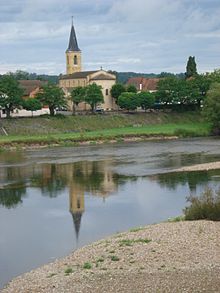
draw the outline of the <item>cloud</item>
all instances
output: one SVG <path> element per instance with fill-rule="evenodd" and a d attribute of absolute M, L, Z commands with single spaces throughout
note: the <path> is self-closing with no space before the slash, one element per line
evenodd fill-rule
<path fill-rule="evenodd" d="M 199 71 L 216 68 L 219 64 L 220 30 L 220 8 L 219 1 L 191 0 L 96 0 L 92 1 L 82 0 L 1 0 L 0 23 L 0 63 L 5 64 L 9 68 L 15 65 L 21 66 L 25 65 L 30 68 L 36 64 L 46 64 L 37 68 L 41 71 L 61 73 L 65 71 L 65 58 L 64 53 L 67 46 L 70 30 L 71 15 L 74 15 L 74 20 L 79 46 L 83 53 L 84 69 L 97 69 L 91 66 L 105 66 L 109 69 L 121 71 L 156 72 L 171 70 L 177 72 L 184 71 L 186 62 L 189 55 L 195 55 L 199 61 L 198 66 Z M 50 64 L 60 64 L 52 69 Z M 31 71 L 38 70 L 34 66 Z M 3 66 L 0 71 L 3 72 Z"/>

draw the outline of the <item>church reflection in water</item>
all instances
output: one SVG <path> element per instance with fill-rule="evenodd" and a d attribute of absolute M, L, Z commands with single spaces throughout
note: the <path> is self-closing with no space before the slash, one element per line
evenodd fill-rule
<path fill-rule="evenodd" d="M 101 161 L 83 161 L 72 163 L 58 164 L 54 163 L 24 164 L 24 158 L 16 154 L 6 158 L 2 158 L 0 153 L 0 158 L 2 162 L 0 169 L 0 205 L 8 209 L 14 209 L 23 204 L 26 199 L 32 195 L 33 189 L 36 189 L 40 195 L 52 198 L 55 198 L 63 194 L 69 193 L 69 210 L 72 216 L 73 220 L 76 237 L 77 240 L 79 237 L 81 222 L 86 210 L 86 196 L 95 196 L 101 198 L 104 202 L 107 197 L 117 193 L 118 186 L 124 184 L 129 181 L 138 180 L 137 176 L 126 176 L 117 174 L 114 170 L 114 161 L 110 159 Z M 152 181 L 156 181 L 158 185 L 162 188 L 166 187 L 170 190 L 175 190 L 180 185 L 188 185 L 191 193 L 195 192 L 198 185 L 206 185 L 211 179 L 213 175 L 220 175 L 220 170 L 196 172 L 169 173 L 147 176 L 145 180 Z"/>
<path fill-rule="evenodd" d="M 97 196 L 102 198 L 103 200 L 117 190 L 117 181 L 118 181 L 111 170 L 111 162 L 107 161 L 95 162 L 90 162 L 86 161 L 68 165 L 68 171 L 66 170 L 67 179 L 67 183 L 69 187 L 69 209 L 72 216 L 75 230 L 76 238 L 78 241 L 79 236 L 81 221 L 83 214 L 85 211 L 85 193 L 89 193 L 93 196 Z"/>

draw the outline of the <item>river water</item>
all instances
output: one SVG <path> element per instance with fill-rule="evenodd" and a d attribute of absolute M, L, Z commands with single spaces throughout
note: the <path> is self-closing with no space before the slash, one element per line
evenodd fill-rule
<path fill-rule="evenodd" d="M 0 288 L 15 276 L 66 255 L 77 248 L 109 235 L 143 225 L 159 222 L 180 215 L 187 204 L 186 197 L 191 194 L 199 194 L 207 186 L 218 188 L 220 181 L 220 170 L 177 173 L 171 171 L 183 166 L 220 160 L 220 139 L 203 138 L 205 139 L 190 139 L 93 146 L 70 147 L 66 148 L 62 147 L 16 152 L 0 152 Z"/>

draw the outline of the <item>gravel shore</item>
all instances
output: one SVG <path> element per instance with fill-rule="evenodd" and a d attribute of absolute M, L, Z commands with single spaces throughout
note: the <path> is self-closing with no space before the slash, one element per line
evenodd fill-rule
<path fill-rule="evenodd" d="M 92 292 L 98 293 L 125 292 L 141 293 L 148 292 L 220 292 L 220 223 L 208 221 L 195 221 L 187 222 L 186 221 L 173 223 L 163 223 L 132 230 L 132 231 L 115 235 L 82 248 L 74 252 L 68 256 L 18 277 L 11 281 L 1 292 L 4 293 L 45 293 Z"/>
<path fill-rule="evenodd" d="M 216 162 L 206 163 L 193 165 L 191 166 L 183 167 L 175 170 L 173 170 L 177 172 L 194 171 L 202 171 L 209 170 L 220 169 L 220 161 L 218 161 Z"/>

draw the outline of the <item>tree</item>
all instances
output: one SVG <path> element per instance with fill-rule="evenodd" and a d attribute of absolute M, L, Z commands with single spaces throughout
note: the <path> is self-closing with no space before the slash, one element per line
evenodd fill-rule
<path fill-rule="evenodd" d="M 206 74 L 207 75 L 202 74 L 204 75 L 196 75 L 194 78 L 187 80 L 188 85 L 191 87 L 191 91 L 194 95 L 194 98 L 196 103 L 199 109 L 201 107 L 201 103 L 205 100 L 206 96 L 212 82 L 210 76 Z M 220 79 L 219 80 L 220 82 Z"/>
<path fill-rule="evenodd" d="M 13 78 L 12 76 L 8 75 L 3 75 L 0 80 L 0 106 L 6 110 L 6 115 L 8 119 L 10 116 L 10 114 L 13 109 L 18 108 L 22 105 L 23 101 L 22 99 L 23 91 L 19 86 L 19 85 L 18 81 Z"/>
<path fill-rule="evenodd" d="M 155 95 L 153 93 L 147 92 L 141 92 L 137 94 L 138 103 L 145 111 L 153 106 L 155 102 Z"/>
<path fill-rule="evenodd" d="M 203 113 L 206 118 L 211 124 L 212 129 L 213 133 L 218 134 L 219 136 L 220 132 L 220 83 L 213 83 L 210 88 L 210 89 L 207 94 L 207 97 L 204 104 Z"/>
<path fill-rule="evenodd" d="M 32 112 L 32 116 L 33 116 L 33 112 L 41 109 L 42 108 L 42 104 L 41 103 L 38 99 L 34 98 L 30 98 L 26 100 L 25 100 L 23 104 L 23 108 L 27 110 Z"/>
<path fill-rule="evenodd" d="M 74 88 L 73 89 L 71 92 L 71 98 L 73 102 L 73 112 L 75 112 L 75 107 L 78 106 L 79 103 L 85 101 L 85 97 L 86 89 L 85 87 L 79 87 L 81 86 Z"/>
<path fill-rule="evenodd" d="M 126 91 L 125 86 L 119 83 L 117 83 L 113 85 L 110 92 L 112 97 L 115 99 L 116 105 L 118 102 L 118 98 L 122 93 Z"/>
<path fill-rule="evenodd" d="M 104 102 L 104 98 L 102 92 L 102 87 L 94 83 L 87 86 L 85 92 L 85 102 L 89 104 L 91 107 L 91 111 L 94 112 L 96 108 L 97 104 L 102 103 Z"/>
<path fill-rule="evenodd" d="M 12 73 L 14 72 L 9 72 L 9 75 L 13 76 L 16 80 L 27 80 L 31 79 L 30 76 L 30 74 L 28 72 L 20 70 L 16 70 L 16 72 Z"/>
<path fill-rule="evenodd" d="M 137 89 L 136 89 L 135 85 L 131 85 L 133 84 L 127 86 L 127 90 L 126 91 L 128 92 L 137 93 Z"/>
<path fill-rule="evenodd" d="M 186 78 L 190 78 L 190 77 L 198 75 L 197 74 L 197 66 L 195 61 L 195 57 L 189 56 L 189 58 L 187 62 L 186 71 L 185 76 L 186 74 Z"/>
<path fill-rule="evenodd" d="M 53 116 L 54 116 L 56 107 L 57 108 L 64 107 L 66 106 L 66 102 L 63 90 L 57 86 L 51 83 L 48 83 L 42 87 L 42 91 L 37 94 L 36 97 L 41 103 L 48 106 L 49 107 L 50 115 Z"/>
<path fill-rule="evenodd" d="M 138 103 L 137 94 L 130 92 L 125 92 L 121 94 L 118 99 L 118 104 L 121 109 L 125 109 L 129 111 L 130 110 L 134 110 L 138 107 Z"/>
<path fill-rule="evenodd" d="M 160 79 L 157 86 L 157 90 L 156 97 L 158 102 L 166 105 L 172 103 L 174 99 L 174 95 L 176 84 L 176 80 L 178 80 L 174 77 L 166 77 L 168 78 Z"/>

